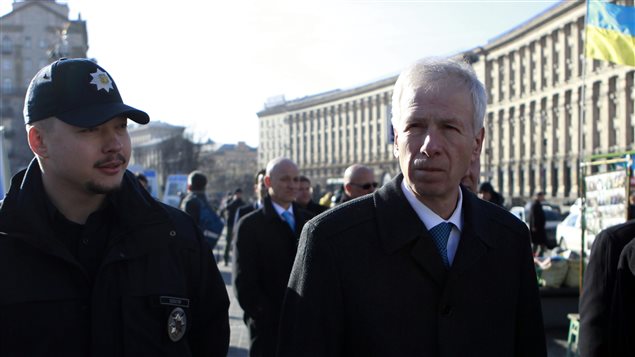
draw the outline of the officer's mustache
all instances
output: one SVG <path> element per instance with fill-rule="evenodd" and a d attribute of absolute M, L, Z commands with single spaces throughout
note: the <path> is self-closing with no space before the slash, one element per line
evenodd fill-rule
<path fill-rule="evenodd" d="M 94 168 L 107 167 L 112 167 L 126 164 L 127 161 L 125 157 L 121 154 L 117 154 L 108 157 L 104 159 L 98 161 L 94 164 Z"/>

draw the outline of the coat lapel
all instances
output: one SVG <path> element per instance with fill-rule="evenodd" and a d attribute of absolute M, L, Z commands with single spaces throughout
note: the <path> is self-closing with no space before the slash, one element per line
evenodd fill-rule
<path fill-rule="evenodd" d="M 378 231 L 383 248 L 388 254 L 392 254 L 406 246 L 411 245 L 410 255 L 419 266 L 440 286 L 444 284 L 447 273 L 437 249 L 425 227 L 408 202 L 400 186 L 404 176 L 401 174 L 374 193 L 374 202 L 377 213 Z"/>
<path fill-rule="evenodd" d="M 487 254 L 488 248 L 494 246 L 494 237 L 488 233 L 487 224 L 487 218 L 483 216 L 484 208 L 485 203 L 480 201 L 474 194 L 467 190 L 462 188 L 463 196 L 463 216 L 464 224 L 460 240 L 451 270 L 459 274 L 464 271 L 471 269 Z"/>

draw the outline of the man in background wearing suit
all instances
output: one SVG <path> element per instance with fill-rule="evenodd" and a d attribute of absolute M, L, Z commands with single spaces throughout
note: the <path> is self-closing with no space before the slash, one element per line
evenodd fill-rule
<path fill-rule="evenodd" d="M 256 199 L 253 203 L 249 203 L 237 209 L 235 216 L 234 226 L 237 227 L 238 221 L 249 213 L 258 209 L 263 206 L 264 198 L 267 194 L 267 189 L 265 185 L 264 186 L 265 169 L 260 169 L 256 174 L 254 178 L 254 192 Z"/>
<path fill-rule="evenodd" d="M 250 357 L 261 356 L 275 356 L 280 311 L 289 276 L 297 249 L 297 243 L 302 227 L 313 215 L 298 206 L 294 202 L 298 192 L 299 172 L 295 162 L 285 158 L 271 160 L 267 165 L 264 183 L 268 191 L 268 196 L 264 198 L 263 207 L 248 214 L 239 221 L 236 230 L 233 269 L 233 284 L 237 299 L 244 312 L 244 320 L 248 328 L 250 337 Z"/>
<path fill-rule="evenodd" d="M 302 233 L 284 304 L 280 326 L 279 356 L 547 356 L 539 295 L 527 226 L 502 208 L 484 202 L 459 184 L 471 162 L 480 155 L 484 134 L 483 125 L 486 103 L 485 89 L 467 63 L 446 59 L 429 59 L 415 64 L 401 74 L 395 85 L 393 100 L 394 153 L 403 172 L 374 193 L 336 207 L 307 223 Z"/>

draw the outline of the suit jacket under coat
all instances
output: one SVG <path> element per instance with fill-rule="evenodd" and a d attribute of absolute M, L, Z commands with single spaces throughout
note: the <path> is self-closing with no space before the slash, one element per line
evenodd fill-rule
<path fill-rule="evenodd" d="M 296 225 L 295 234 L 290 228 L 279 216 L 272 205 L 271 198 L 266 196 L 263 207 L 241 218 L 236 229 L 234 252 L 233 273 L 233 283 L 235 292 L 240 305 L 244 311 L 246 321 L 255 320 L 259 331 L 276 334 L 280 310 L 297 248 L 297 244 L 303 224 L 313 217 L 311 213 L 293 203 L 293 209 Z"/>
<path fill-rule="evenodd" d="M 501 208 L 479 199 L 466 189 L 462 189 L 464 226 L 454 263 L 447 271 L 429 233 L 407 201 L 400 186 L 404 175 L 399 176 L 371 195 L 367 195 L 337 207 L 308 222 L 304 228 L 289 284 L 281 318 L 278 356 L 547 356 L 537 281 L 532 258 L 529 235 L 526 225 Z"/>

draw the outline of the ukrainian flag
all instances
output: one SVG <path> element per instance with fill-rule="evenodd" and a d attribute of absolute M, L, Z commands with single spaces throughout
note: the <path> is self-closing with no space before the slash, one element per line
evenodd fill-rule
<path fill-rule="evenodd" d="M 618 5 L 599 1 L 589 0 L 587 4 L 586 41 L 586 56 L 596 59 L 603 60 L 625 65 L 635 66 L 635 7 Z"/>

